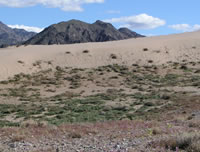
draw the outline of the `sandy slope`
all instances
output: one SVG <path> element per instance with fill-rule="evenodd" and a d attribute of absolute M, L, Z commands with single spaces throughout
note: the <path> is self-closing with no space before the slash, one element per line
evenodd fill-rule
<path fill-rule="evenodd" d="M 193 61 L 200 61 L 200 31 L 196 32 L 173 35 L 163 36 L 143 38 L 109 42 L 101 43 L 91 43 L 68 45 L 37 46 L 22 46 L 17 48 L 13 47 L 4 49 L 0 49 L 0 80 L 3 80 L 14 75 L 22 72 L 27 73 L 35 72 L 42 69 L 45 69 L 57 66 L 65 66 L 81 68 L 88 68 L 111 64 L 116 63 L 121 64 L 125 64 L 130 65 L 134 63 L 141 64 L 151 64 L 147 62 L 152 59 L 154 64 L 165 64 L 170 61 L 175 62 L 181 62 L 182 60 Z M 115 54 L 117 57 L 117 59 L 112 59 L 110 54 Z M 89 53 L 83 53 L 83 50 L 89 50 Z M 39 62 L 34 66 L 32 65 L 38 61 L 41 61 L 41 65 Z M 148 51 L 143 51 L 144 48 L 148 48 Z M 65 53 L 70 51 L 70 54 Z M 48 63 L 50 60 L 52 64 Z"/>

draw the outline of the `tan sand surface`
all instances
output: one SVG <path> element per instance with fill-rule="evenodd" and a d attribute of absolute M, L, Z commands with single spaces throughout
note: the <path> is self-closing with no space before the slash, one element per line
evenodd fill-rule
<path fill-rule="evenodd" d="M 188 62 L 196 61 L 195 62 L 200 61 L 200 31 L 195 32 L 163 36 L 159 36 L 143 38 L 125 40 L 100 43 L 89 43 L 66 45 L 35 46 L 27 46 L 13 47 L 2 49 L 0 49 L 0 80 L 4 80 L 17 74 L 22 73 L 30 73 L 58 66 L 64 67 L 85 68 L 89 68 L 112 64 L 122 64 L 129 65 L 137 63 L 141 65 L 156 64 L 154 65 L 166 64 L 169 62 L 180 62 L 184 60 Z M 84 50 L 88 50 L 88 53 L 83 53 Z M 112 58 L 113 54 L 117 58 L 115 59 Z M 149 64 L 149 59 L 153 61 Z M 145 47 L 149 50 L 144 51 Z"/>

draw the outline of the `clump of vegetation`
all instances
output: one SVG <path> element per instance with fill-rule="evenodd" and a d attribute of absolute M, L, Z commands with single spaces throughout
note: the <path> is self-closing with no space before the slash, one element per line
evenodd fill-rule
<path fill-rule="evenodd" d="M 24 62 L 20 60 L 16 61 L 20 64 L 24 64 Z"/>
<path fill-rule="evenodd" d="M 49 65 L 52 65 L 52 61 L 47 61 L 48 66 Z"/>
<path fill-rule="evenodd" d="M 82 137 L 80 133 L 73 132 L 69 134 L 69 137 L 72 138 L 81 138 Z"/>
<path fill-rule="evenodd" d="M 72 54 L 71 53 L 70 51 L 68 51 L 64 53 L 68 54 Z"/>
<path fill-rule="evenodd" d="M 35 62 L 34 61 L 33 66 L 37 66 L 40 67 L 42 62 L 42 61 L 39 60 Z"/>
<path fill-rule="evenodd" d="M 83 53 L 89 53 L 89 50 L 84 50 Z"/>
<path fill-rule="evenodd" d="M 148 60 L 148 63 L 153 63 L 153 60 Z"/>
<path fill-rule="evenodd" d="M 117 56 L 115 54 L 111 54 L 110 57 L 112 59 L 117 59 Z"/>
<path fill-rule="evenodd" d="M 187 70 L 189 68 L 185 65 L 182 65 L 180 68 L 180 69 Z"/>
<path fill-rule="evenodd" d="M 174 151 L 176 151 L 180 149 L 180 150 L 184 150 L 190 152 L 196 152 L 200 151 L 200 145 L 199 147 L 200 139 L 200 135 L 196 133 L 185 133 L 183 134 L 175 137 L 171 137 L 167 139 L 164 139 L 158 142 L 158 145 Z"/>

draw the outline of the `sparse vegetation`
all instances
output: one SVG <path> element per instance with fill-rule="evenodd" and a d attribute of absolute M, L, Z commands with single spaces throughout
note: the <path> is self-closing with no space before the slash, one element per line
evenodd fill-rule
<path fill-rule="evenodd" d="M 34 126 L 38 129 L 48 129 L 49 125 L 53 125 L 59 127 L 68 124 L 90 123 L 95 124 L 100 122 L 113 123 L 129 121 L 133 123 L 139 120 L 153 123 L 145 130 L 140 128 L 140 134 L 133 138 L 148 137 L 157 139 L 158 135 L 161 139 L 159 141 L 144 143 L 146 147 L 154 149 L 160 148 L 165 150 L 172 151 L 177 148 L 184 151 L 199 149 L 197 145 L 198 140 L 197 136 L 180 137 L 178 128 L 175 136 L 170 137 L 167 134 L 174 135 L 171 129 L 177 130 L 170 124 L 165 124 L 165 126 L 155 125 L 158 122 L 163 123 L 169 119 L 182 126 L 183 121 L 190 130 L 196 129 L 200 126 L 198 122 L 193 123 L 197 115 L 191 115 L 191 111 L 198 110 L 199 100 L 199 96 L 192 92 L 188 91 L 184 88 L 192 87 L 198 91 L 200 85 L 197 64 L 187 64 L 187 60 L 184 64 L 171 63 L 165 66 L 148 65 L 144 66 L 140 66 L 136 64 L 129 66 L 114 64 L 91 69 L 82 69 L 57 66 L 53 69 L 49 69 L 32 74 L 27 74 L 21 73 L 11 78 L 7 81 L 1 81 L 0 96 L 3 102 L 5 99 L 7 103 L 0 103 L 0 127 L 7 127 L 30 128 Z M 67 137 L 74 140 L 81 139 L 86 136 L 83 131 L 79 132 L 75 130 L 67 130 Z M 20 142 L 27 139 L 22 133 L 13 137 L 12 142 Z M 127 131 L 126 128 L 131 126 L 126 122 L 123 130 Z M 35 65 L 39 67 L 42 63 L 38 61 Z M 159 71 L 166 73 L 161 75 Z M 28 123 L 31 119 L 34 123 Z M 178 119 L 179 114 L 182 121 Z M 183 65 L 188 68 L 182 68 Z"/>

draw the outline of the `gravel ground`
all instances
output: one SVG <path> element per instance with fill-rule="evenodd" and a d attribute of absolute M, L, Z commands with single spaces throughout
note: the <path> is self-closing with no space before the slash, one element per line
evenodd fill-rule
<path fill-rule="evenodd" d="M 0 139 L 0 151 L 5 152 L 61 152 L 149 152 L 159 152 L 157 151 L 163 152 L 167 151 L 160 148 L 156 149 L 152 148 L 151 144 L 169 137 L 182 132 L 191 132 L 192 130 L 188 128 L 185 124 L 181 123 L 180 124 L 174 123 L 169 124 L 167 123 L 143 122 L 138 122 L 134 123 L 125 121 L 123 126 L 119 126 L 120 122 L 101 125 L 97 124 L 98 127 L 90 126 L 95 128 L 88 128 L 88 130 L 91 130 L 91 133 L 83 133 L 79 130 L 84 128 L 86 126 L 80 126 L 73 131 L 73 133 L 70 133 L 67 131 L 64 132 L 57 128 L 57 132 L 43 134 L 34 136 L 34 132 L 25 132 L 32 129 L 27 128 L 26 127 L 24 131 L 22 128 L 13 129 L 16 131 L 11 130 L 10 136 L 6 136 L 2 135 Z M 159 127 L 159 131 L 155 133 L 151 131 L 156 128 Z M 18 136 L 12 137 L 19 130 Z M 22 130 L 25 137 L 21 138 Z M 35 130 L 40 134 L 41 128 L 39 132 L 37 127 Z M 115 126 L 112 127 L 112 125 L 118 125 L 117 127 Z M 94 133 L 94 130 L 98 130 L 98 131 Z M 45 128 L 43 128 L 44 132 L 46 131 Z M 155 123 L 155 125 L 152 124 Z"/>

